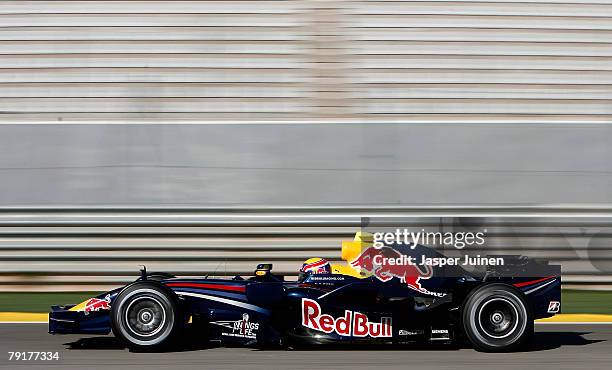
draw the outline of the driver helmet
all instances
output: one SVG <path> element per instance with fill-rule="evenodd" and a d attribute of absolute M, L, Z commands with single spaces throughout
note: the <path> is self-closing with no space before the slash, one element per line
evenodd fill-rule
<path fill-rule="evenodd" d="M 332 273 L 332 269 L 330 263 L 326 259 L 322 258 L 310 258 L 305 261 L 302 266 L 300 270 L 300 276 L 304 277 L 309 274 L 328 274 Z"/>

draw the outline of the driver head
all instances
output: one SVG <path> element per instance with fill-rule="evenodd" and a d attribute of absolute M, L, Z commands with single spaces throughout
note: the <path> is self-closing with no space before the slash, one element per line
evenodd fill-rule
<path fill-rule="evenodd" d="M 304 278 L 310 274 L 328 274 L 332 273 L 332 269 L 330 264 L 325 258 L 311 258 L 305 261 L 302 266 L 300 270 L 299 279 L 301 282 Z"/>

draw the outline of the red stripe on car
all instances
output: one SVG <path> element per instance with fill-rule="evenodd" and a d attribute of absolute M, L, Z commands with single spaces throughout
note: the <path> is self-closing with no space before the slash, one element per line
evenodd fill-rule
<path fill-rule="evenodd" d="M 193 288 L 210 289 L 230 291 L 245 292 L 246 289 L 245 286 L 239 285 L 240 286 L 232 285 L 213 284 L 197 283 L 168 283 L 167 286 L 178 287 L 188 287 Z"/>
<path fill-rule="evenodd" d="M 555 276 L 549 276 L 547 277 L 541 278 L 539 279 L 526 282 L 519 283 L 513 284 L 516 287 L 521 287 L 530 285 L 538 283 L 552 278 L 555 278 Z"/>

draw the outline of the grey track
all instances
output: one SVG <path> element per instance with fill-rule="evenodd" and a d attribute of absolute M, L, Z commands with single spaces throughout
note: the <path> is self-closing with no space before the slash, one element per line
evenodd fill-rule
<path fill-rule="evenodd" d="M 151 369 L 155 368 L 184 369 L 330 369 L 349 369 L 353 370 L 374 368 L 379 369 L 505 369 L 528 368 L 535 370 L 558 369 L 609 369 L 612 361 L 612 325 L 537 325 L 535 343 L 529 351 L 509 354 L 487 354 L 468 349 L 436 348 L 402 349 L 360 349 L 283 350 L 259 350 L 244 348 L 218 348 L 206 349 L 196 348 L 177 352 L 155 353 L 133 353 L 120 347 L 112 336 L 98 337 L 83 335 L 53 336 L 46 334 L 46 324 L 0 324 L 0 346 L 1 350 L 0 369 L 30 369 L 34 368 L 57 369 Z M 7 351 L 59 351 L 60 360 L 51 362 L 9 362 Z"/>

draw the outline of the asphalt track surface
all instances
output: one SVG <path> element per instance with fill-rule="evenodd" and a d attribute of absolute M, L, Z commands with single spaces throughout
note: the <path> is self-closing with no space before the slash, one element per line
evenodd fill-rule
<path fill-rule="evenodd" d="M 612 365 L 612 325 L 576 324 L 537 324 L 534 345 L 525 352 L 502 354 L 479 353 L 471 349 L 440 348 L 386 349 L 359 348 L 355 349 L 262 350 L 243 348 L 189 348 L 182 351 L 159 353 L 133 353 L 121 347 L 112 336 L 97 337 L 80 335 L 51 336 L 46 333 L 46 324 L 0 324 L 1 369 L 144 369 L 167 368 L 174 370 L 185 369 L 309 369 L 349 369 L 354 370 L 375 368 L 380 369 L 490 369 L 496 370 L 526 368 L 534 370 L 559 369 L 610 369 Z M 8 361 L 8 351 L 58 351 L 61 358 L 57 361 Z"/>

